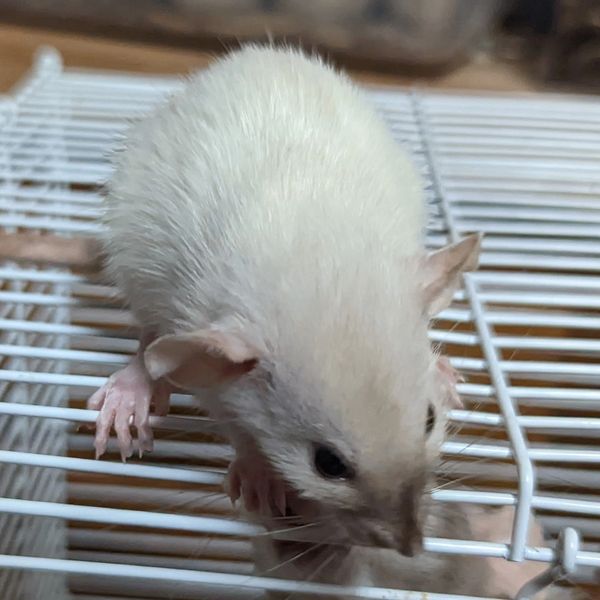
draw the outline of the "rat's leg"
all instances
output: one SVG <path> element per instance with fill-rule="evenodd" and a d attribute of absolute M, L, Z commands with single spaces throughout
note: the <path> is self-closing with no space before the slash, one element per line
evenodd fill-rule
<path fill-rule="evenodd" d="M 104 385 L 88 399 L 88 408 L 100 411 L 96 423 L 95 446 L 97 459 L 105 452 L 111 428 L 114 424 L 123 461 L 132 455 L 133 449 L 132 437 L 130 431 L 130 420 L 132 419 L 137 431 L 140 458 L 144 451 L 151 451 L 153 446 L 152 433 L 149 423 L 150 408 L 153 403 L 157 414 L 166 414 L 170 395 L 172 390 L 170 385 L 164 381 L 152 382 L 147 373 L 143 363 L 143 354 L 145 349 L 155 336 L 142 332 L 137 353 L 126 367 L 112 375 Z"/>
<path fill-rule="evenodd" d="M 226 490 L 233 504 L 241 497 L 248 512 L 259 512 L 265 516 L 277 516 L 274 511 L 278 511 L 280 516 L 285 516 L 287 506 L 285 482 L 272 468 L 266 459 L 253 443 L 247 443 L 236 447 L 236 456 L 230 464 L 226 484 Z"/>

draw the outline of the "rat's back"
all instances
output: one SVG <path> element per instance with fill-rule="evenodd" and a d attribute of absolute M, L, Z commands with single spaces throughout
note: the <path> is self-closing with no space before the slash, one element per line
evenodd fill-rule
<path fill-rule="evenodd" d="M 141 323 L 159 331 L 208 324 L 221 314 L 263 312 L 266 301 L 288 303 L 296 297 L 297 280 L 328 281 L 346 264 L 396 261 L 421 249 L 424 218 L 421 184 L 412 166 L 356 87 L 321 61 L 294 50 L 250 46 L 230 55 L 196 76 L 164 106 L 132 129 L 122 152 L 118 155 L 115 175 L 108 188 L 105 217 L 108 270 L 126 296 Z"/>

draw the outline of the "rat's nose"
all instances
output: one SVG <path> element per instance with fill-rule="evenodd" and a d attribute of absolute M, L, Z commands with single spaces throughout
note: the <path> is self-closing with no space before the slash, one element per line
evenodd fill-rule
<path fill-rule="evenodd" d="M 411 557 L 423 550 L 423 533 L 419 515 L 419 508 L 420 488 L 416 486 L 408 486 L 403 496 L 399 517 L 396 522 L 396 526 L 393 534 L 397 549 L 404 556 Z"/>
<path fill-rule="evenodd" d="M 403 519 L 390 523 L 389 521 L 377 520 L 357 528 L 354 523 L 348 524 L 347 528 L 353 542 L 359 545 L 368 545 L 397 551 L 404 556 L 413 557 L 423 549 L 423 538 L 422 529 L 417 521 L 410 519 Z"/>
<path fill-rule="evenodd" d="M 400 554 L 407 557 L 412 557 L 420 553 L 423 549 L 423 533 L 416 522 L 414 527 L 404 528 L 394 536 L 396 547 Z"/>

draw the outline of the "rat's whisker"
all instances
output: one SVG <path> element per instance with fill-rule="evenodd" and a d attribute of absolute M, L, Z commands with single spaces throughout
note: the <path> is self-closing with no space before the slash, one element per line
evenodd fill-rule
<path fill-rule="evenodd" d="M 327 567 L 336 556 L 336 552 L 332 552 L 329 556 L 310 573 L 304 580 L 304 582 L 309 582 L 313 581 L 315 577 Z M 293 592 L 286 596 L 285 600 L 289 600 L 294 597 L 294 592 Z"/>
<path fill-rule="evenodd" d="M 326 544 L 326 542 L 318 542 L 303 550 L 289 558 L 269 568 L 261 573 L 263 576 L 274 571 L 295 561 L 301 558 L 311 552 L 318 549 Z"/>
<path fill-rule="evenodd" d="M 266 532 L 257 534 L 257 535 L 262 536 L 269 536 L 288 533 L 288 532 L 292 532 L 308 528 L 314 527 L 322 523 L 324 521 L 315 521 L 313 522 L 307 523 L 293 527 L 283 529 L 267 531 Z"/>
<path fill-rule="evenodd" d="M 452 479 L 433 488 L 426 493 L 432 494 L 436 492 L 440 491 L 453 485 L 453 484 L 457 484 L 477 477 L 477 475 L 467 475 L 456 479 Z"/>

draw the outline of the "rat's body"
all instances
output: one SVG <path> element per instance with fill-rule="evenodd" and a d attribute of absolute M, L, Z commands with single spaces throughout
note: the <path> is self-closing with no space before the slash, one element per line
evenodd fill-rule
<path fill-rule="evenodd" d="M 427 337 L 428 318 L 449 303 L 462 271 L 476 266 L 479 240 L 474 236 L 427 257 L 424 247 L 425 208 L 421 182 L 412 165 L 356 86 L 319 60 L 288 49 L 247 47 L 194 77 L 184 90 L 131 130 L 107 192 L 104 241 L 107 273 L 120 287 L 147 336 L 135 363 L 92 398 L 91 405 L 103 409 L 97 438 L 101 452 L 112 419 L 121 438 L 127 438 L 127 417 L 134 412 L 142 447 L 149 445 L 148 406 L 157 381 L 167 380 L 189 390 L 206 389 L 210 414 L 224 424 L 238 455 L 229 481 L 232 498 L 242 495 L 249 507 L 286 512 L 286 487 L 349 518 L 369 519 L 369 533 L 410 554 L 420 541 L 420 501 L 439 448 L 441 429 L 433 426 L 443 404 L 436 359 Z M 387 524 L 384 507 L 402 511 Z M 164 387 L 155 402 L 164 407 Z M 151 375 L 144 390 L 143 371 Z"/>
<path fill-rule="evenodd" d="M 129 419 L 133 416 L 142 450 L 152 446 L 148 419 L 151 403 L 162 413 L 167 409 L 170 383 L 192 391 L 206 389 L 210 414 L 225 426 L 238 455 L 230 471 L 229 491 L 233 500 L 242 495 L 247 508 L 285 515 L 290 495 L 314 503 L 350 530 L 353 541 L 367 538 L 410 555 L 419 550 L 427 487 L 443 435 L 441 417 L 454 395 L 446 393 L 453 371 L 432 351 L 427 333 L 429 319 L 450 304 L 462 272 L 476 267 L 480 241 L 476 235 L 428 255 L 424 248 L 425 206 L 420 177 L 359 90 L 346 78 L 318 60 L 288 49 L 249 47 L 232 54 L 193 78 L 183 91 L 131 129 L 107 190 L 103 240 L 106 275 L 120 287 L 143 331 L 139 355 L 90 399 L 89 406 L 100 410 L 96 436 L 97 454 L 102 454 L 113 423 L 125 457 L 131 453 Z"/>
<path fill-rule="evenodd" d="M 194 78 L 181 93 L 131 130 L 107 191 L 102 250 L 88 246 L 90 263 L 102 255 L 107 277 L 119 286 L 143 330 L 138 356 L 90 399 L 90 407 L 100 409 L 96 443 L 101 455 L 113 423 L 125 457 L 131 452 L 129 417 L 134 416 L 142 449 L 152 447 L 148 419 L 151 397 L 158 412 L 166 412 L 171 383 L 190 390 L 207 389 L 210 414 L 224 425 L 238 456 L 230 471 L 229 490 L 234 501 L 241 495 L 248 509 L 262 512 L 266 520 L 289 512 L 306 520 L 303 506 L 318 506 L 317 515 L 336 523 L 351 543 L 367 539 L 392 549 L 353 548 L 340 562 L 331 582 L 448 591 L 436 578 L 451 578 L 460 593 L 477 591 L 483 572 L 469 573 L 464 558 L 401 557 L 418 551 L 423 527 L 442 537 L 464 537 L 464 517 L 445 518 L 448 508 L 429 513 L 424 501 L 444 434 L 444 412 L 457 401 L 450 364 L 433 353 L 427 337 L 428 319 L 449 304 L 462 272 L 476 267 L 479 243 L 476 236 L 427 256 L 424 246 L 425 209 L 420 178 L 366 101 L 351 83 L 318 60 L 290 50 L 251 47 L 235 53 Z M 274 567 L 281 559 L 266 537 L 258 546 L 258 568 Z M 33 247 L 22 240 L 16 255 L 33 260 L 46 250 L 46 239 Z M 58 245 L 49 258 L 59 264 L 74 259 Z M 310 576 L 291 562 L 281 576 Z"/>
<path fill-rule="evenodd" d="M 273 344 L 284 343 L 283 336 L 298 337 L 309 322 L 330 320 L 327 310 L 338 311 L 334 291 L 341 296 L 339 303 L 362 302 L 402 301 L 408 290 L 397 274 L 399 262 L 422 249 L 425 217 L 421 180 L 359 91 L 349 82 L 315 59 L 310 60 L 296 52 L 250 48 L 234 55 L 195 77 L 170 103 L 132 129 L 109 186 L 106 211 L 108 271 L 125 294 L 139 322 L 161 334 L 192 326 L 204 327 L 219 318 L 236 314 L 252 321 Z M 400 311 L 390 311 L 389 319 L 408 320 Z M 295 319 L 282 328 L 279 314 Z M 368 297 L 375 284 L 378 298 Z"/>

